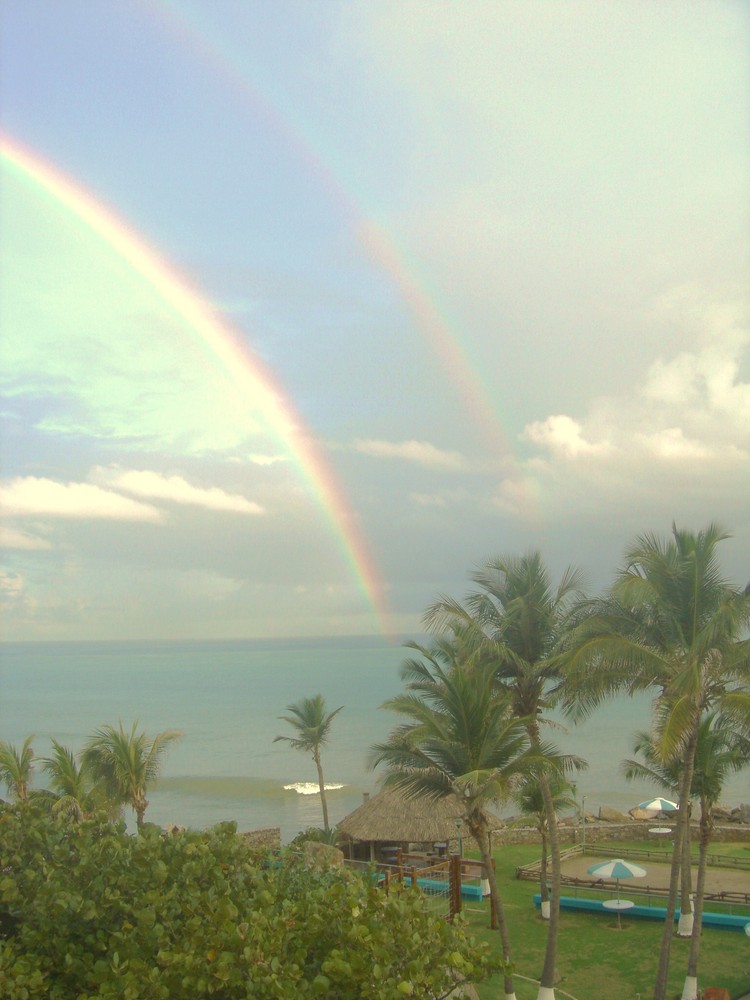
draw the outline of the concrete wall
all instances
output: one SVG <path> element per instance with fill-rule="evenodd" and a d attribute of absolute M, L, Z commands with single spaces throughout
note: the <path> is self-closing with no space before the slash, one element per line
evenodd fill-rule
<path fill-rule="evenodd" d="M 632 820 L 626 823 L 617 823 L 592 820 L 586 822 L 586 842 L 619 841 L 640 840 L 656 842 L 660 839 L 660 835 L 651 834 L 648 830 L 656 825 L 667 827 L 673 824 L 636 821 Z M 509 827 L 504 830 L 493 833 L 492 845 L 507 844 L 537 844 L 541 841 L 537 830 L 532 827 Z M 739 824 L 728 824 L 723 826 L 715 826 L 713 833 L 712 842 L 750 842 L 750 826 Z M 581 829 L 573 826 L 563 826 L 559 828 L 561 845 L 581 843 Z M 694 823 L 693 827 L 694 837 L 698 838 L 698 828 Z M 670 838 L 666 835 L 661 835 L 666 839 Z"/>

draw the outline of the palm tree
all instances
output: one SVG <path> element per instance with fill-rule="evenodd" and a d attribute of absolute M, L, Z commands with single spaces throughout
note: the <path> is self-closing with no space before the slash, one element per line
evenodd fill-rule
<path fill-rule="evenodd" d="M 543 917 L 548 920 L 551 908 L 548 878 L 548 822 L 546 806 L 538 776 L 532 776 L 524 782 L 517 796 L 517 800 L 523 814 L 534 818 L 541 840 L 540 891 Z M 556 815 L 561 809 L 577 807 L 574 786 L 560 775 L 550 776 L 549 784 Z"/>
<path fill-rule="evenodd" d="M 522 779 L 542 764 L 540 758 L 548 748 L 542 746 L 540 754 L 531 754 L 526 721 L 514 716 L 507 693 L 497 687 L 494 680 L 494 665 L 486 661 L 466 662 L 463 638 L 454 634 L 438 638 L 430 649 L 411 642 L 407 644 L 421 655 L 404 661 L 400 675 L 407 684 L 407 692 L 386 701 L 382 707 L 395 712 L 405 720 L 394 728 L 386 742 L 372 747 L 370 762 L 373 767 L 383 764 L 387 767 L 386 784 L 397 787 L 412 796 L 437 799 L 454 795 L 462 807 L 464 821 L 479 847 L 490 890 L 492 912 L 499 931 L 505 964 L 504 985 L 506 1000 L 515 1000 L 511 968 L 512 956 L 510 939 L 492 862 L 487 806 L 509 798 Z"/>
<path fill-rule="evenodd" d="M 6 786 L 9 792 L 14 795 L 17 801 L 24 801 L 28 798 L 30 781 L 33 772 L 34 754 L 31 745 L 34 735 L 26 738 L 20 750 L 15 746 L 0 740 L 0 778 Z"/>
<path fill-rule="evenodd" d="M 691 790 L 700 722 L 705 712 L 718 710 L 744 724 L 750 716 L 750 696 L 745 679 L 750 658 L 750 641 L 742 636 L 750 618 L 750 590 L 741 591 L 722 577 L 716 555 L 717 545 L 729 536 L 714 524 L 696 534 L 673 526 L 671 538 L 663 539 L 650 533 L 639 537 L 626 553 L 624 564 L 607 598 L 581 606 L 581 621 L 575 633 L 566 682 L 568 709 L 583 716 L 604 699 L 617 693 L 655 688 L 664 713 L 657 750 L 664 761 L 680 755 L 683 762 L 679 788 L 679 809 L 672 862 L 667 911 L 654 990 L 654 1000 L 665 1000 L 674 920 L 680 877 L 682 845 L 687 835 Z"/>
<path fill-rule="evenodd" d="M 322 695 L 318 694 L 286 707 L 290 714 L 278 717 L 291 725 L 296 732 L 295 736 L 276 736 L 274 742 L 285 741 L 294 749 L 310 753 L 316 765 L 321 801 L 324 830 L 329 831 L 329 821 L 324 778 L 321 760 L 321 749 L 327 743 L 333 718 L 342 710 L 344 705 L 327 714 L 325 702 Z"/>
<path fill-rule="evenodd" d="M 633 746 L 634 753 L 641 756 L 623 761 L 622 769 L 626 780 L 634 780 L 650 782 L 672 797 L 679 798 L 682 761 L 678 756 L 666 762 L 661 756 L 659 740 L 649 731 L 641 731 L 636 734 Z M 692 890 L 691 839 L 690 825 L 688 824 L 682 846 L 680 903 L 680 916 L 678 926 L 678 936 L 685 937 L 691 936 L 694 921 L 691 902 Z"/>
<path fill-rule="evenodd" d="M 56 794 L 56 800 L 52 808 L 53 812 L 68 814 L 78 821 L 91 815 L 94 810 L 105 805 L 106 799 L 102 785 L 96 785 L 90 771 L 90 766 L 84 761 L 79 765 L 72 751 L 52 738 L 52 755 L 41 759 L 43 767 L 48 774 L 51 791 Z"/>
<path fill-rule="evenodd" d="M 445 597 L 437 601 L 425 614 L 425 623 L 432 629 L 461 629 L 479 657 L 488 659 L 493 666 L 495 682 L 507 690 L 516 715 L 525 718 L 531 745 L 537 749 L 541 746 L 540 721 L 544 711 L 554 703 L 560 689 L 561 677 L 558 647 L 566 631 L 569 614 L 576 600 L 580 601 L 581 573 L 573 567 L 567 568 L 555 589 L 539 552 L 533 551 L 519 557 L 501 557 L 490 561 L 470 578 L 480 588 L 471 593 L 463 604 Z M 546 948 L 537 1000 L 554 1000 L 554 985 L 556 973 L 561 869 L 557 816 L 546 772 L 539 774 L 539 790 L 544 802 L 552 873 L 552 896 Z M 569 757 L 565 762 L 567 768 L 586 766 L 580 759 Z"/>
<path fill-rule="evenodd" d="M 113 725 L 102 726 L 89 738 L 81 754 L 82 766 L 88 768 L 94 779 L 102 782 L 110 800 L 131 806 L 135 812 L 138 829 L 143 826 L 145 812 L 148 805 L 146 795 L 147 787 L 159 777 L 168 746 L 183 734 L 175 730 L 164 731 L 151 738 L 144 733 L 137 733 L 137 720 L 129 732 L 125 731 L 121 721 L 116 729 Z"/>
<path fill-rule="evenodd" d="M 697 871 L 694 916 L 686 977 L 681 1000 L 695 1000 L 698 996 L 698 966 L 701 938 L 701 920 L 703 908 L 708 851 L 713 831 L 713 808 L 719 800 L 727 776 L 740 770 L 750 763 L 750 744 L 746 731 L 742 732 L 729 720 L 714 714 L 708 714 L 701 720 L 698 736 L 693 784 L 693 792 L 699 798 L 701 807 L 698 867 Z"/>

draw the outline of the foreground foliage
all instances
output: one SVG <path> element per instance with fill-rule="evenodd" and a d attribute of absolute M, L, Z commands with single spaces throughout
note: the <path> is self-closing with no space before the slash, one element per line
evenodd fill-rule
<path fill-rule="evenodd" d="M 8 1000 L 87 1000 L 92 997 L 117 997 L 126 1000 L 160 1000 L 175 997 L 255 998 L 337 997 L 341 1000 L 445 997 L 459 978 L 480 979 L 500 966 L 486 945 L 476 943 L 465 931 L 423 911 L 419 893 L 386 896 L 366 878 L 344 869 L 309 870 L 291 853 L 278 862 L 254 855 L 229 823 L 205 832 L 186 832 L 167 836 L 147 825 L 138 838 L 127 835 L 123 825 L 95 819 L 73 824 L 64 815 L 53 816 L 32 802 L 0 806 L 0 994 Z"/>

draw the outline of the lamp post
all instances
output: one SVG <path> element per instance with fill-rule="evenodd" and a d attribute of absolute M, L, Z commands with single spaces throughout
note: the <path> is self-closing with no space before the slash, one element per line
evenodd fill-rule
<path fill-rule="evenodd" d="M 585 846 L 586 824 L 586 817 L 585 806 L 586 798 L 585 794 L 582 798 L 582 810 L 581 814 L 582 824 L 582 852 L 585 856 Z"/>
<path fill-rule="evenodd" d="M 462 842 L 461 835 L 462 819 L 458 817 L 455 821 L 456 831 L 457 829 L 458 847 L 458 852 L 459 856 L 462 856 Z"/>

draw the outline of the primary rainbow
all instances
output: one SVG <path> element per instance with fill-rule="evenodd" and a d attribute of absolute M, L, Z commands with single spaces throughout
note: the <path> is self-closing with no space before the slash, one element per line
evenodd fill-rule
<path fill-rule="evenodd" d="M 240 393 L 257 402 L 269 426 L 292 461 L 301 477 L 309 484 L 332 529 L 347 563 L 356 578 L 359 588 L 377 617 L 379 628 L 385 636 L 390 634 L 389 615 L 380 578 L 357 520 L 331 467 L 314 437 L 270 370 L 244 344 L 234 329 L 215 313 L 210 304 L 175 270 L 119 217 L 90 194 L 6 135 L 0 135 L 0 158 L 22 179 L 38 188 L 106 242 L 187 324 L 189 328 L 204 346 L 211 361 Z"/>

